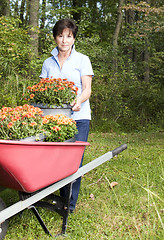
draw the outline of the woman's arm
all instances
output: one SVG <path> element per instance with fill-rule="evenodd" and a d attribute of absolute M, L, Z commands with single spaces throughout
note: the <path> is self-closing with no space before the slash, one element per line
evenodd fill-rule
<path fill-rule="evenodd" d="M 82 91 L 81 95 L 77 98 L 78 99 L 71 104 L 73 106 L 72 110 L 75 111 L 80 111 L 81 105 L 81 103 L 85 102 L 86 100 L 90 98 L 91 93 L 91 89 L 92 77 L 91 75 L 86 75 L 81 77 L 82 83 Z"/>

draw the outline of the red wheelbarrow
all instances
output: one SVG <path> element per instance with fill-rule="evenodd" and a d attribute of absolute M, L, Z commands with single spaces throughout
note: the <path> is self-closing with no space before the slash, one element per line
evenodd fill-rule
<path fill-rule="evenodd" d="M 127 144 L 124 144 L 112 151 L 110 151 L 80 168 L 79 167 L 85 148 L 90 143 L 84 142 L 66 142 L 62 143 L 48 142 L 24 142 L 5 140 L 0 140 L 0 191 L 4 188 L 9 188 L 17 190 L 19 193 L 19 201 L 9 207 L 5 207 L 5 204 L 0 197 L 0 239 L 3 239 L 6 234 L 7 228 L 7 219 L 8 219 L 18 213 L 20 213 L 26 208 L 31 209 L 37 218 L 43 229 L 47 234 L 51 235 L 37 210 L 37 207 L 44 207 L 59 213 L 63 218 L 62 229 L 61 234 L 65 234 L 67 226 L 67 222 L 69 211 L 69 204 L 71 193 L 72 184 L 76 179 L 107 161 L 127 148 Z M 68 195 L 65 199 L 53 193 L 64 186 L 68 186 Z"/>

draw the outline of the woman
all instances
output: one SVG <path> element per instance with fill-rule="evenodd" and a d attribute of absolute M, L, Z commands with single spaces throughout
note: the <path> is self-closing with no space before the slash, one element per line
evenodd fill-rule
<path fill-rule="evenodd" d="M 76 51 L 74 44 L 76 36 L 78 29 L 74 21 L 70 19 L 63 19 L 58 21 L 55 25 L 53 29 L 53 36 L 57 46 L 51 53 L 53 56 L 49 58 L 44 61 L 42 69 L 41 78 L 67 78 L 68 81 L 73 81 L 78 89 L 77 99 L 72 104 L 72 118 L 76 121 L 78 132 L 76 136 L 76 140 L 81 141 L 87 141 L 89 130 L 89 125 L 91 118 L 91 114 L 89 100 L 91 93 L 91 85 L 93 73 L 92 67 L 90 61 L 88 57 Z M 81 177 L 73 183 L 72 189 L 72 193 L 70 203 L 70 212 L 73 212 L 77 201 L 80 187 Z M 61 196 L 65 197 L 66 193 L 66 186 L 60 190 Z M 82 166 L 83 157 L 80 165 Z"/>

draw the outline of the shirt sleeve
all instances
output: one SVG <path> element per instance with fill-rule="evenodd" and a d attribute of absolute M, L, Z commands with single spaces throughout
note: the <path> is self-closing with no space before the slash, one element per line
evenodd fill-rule
<path fill-rule="evenodd" d="M 46 61 L 44 61 L 42 68 L 42 69 L 41 73 L 39 77 L 42 78 L 47 78 L 48 77 L 48 73 L 46 65 Z"/>
<path fill-rule="evenodd" d="M 90 75 L 94 76 L 94 75 L 91 63 L 89 57 L 85 55 L 84 54 L 81 62 L 81 69 L 80 73 L 81 71 L 81 76 Z"/>

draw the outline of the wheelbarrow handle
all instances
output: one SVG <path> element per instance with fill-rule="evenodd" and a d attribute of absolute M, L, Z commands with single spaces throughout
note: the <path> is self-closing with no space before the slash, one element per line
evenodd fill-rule
<path fill-rule="evenodd" d="M 126 148 L 127 150 L 127 144 L 124 144 L 114 149 L 112 152 L 113 157 L 117 155 L 121 152 L 125 150 Z"/>

